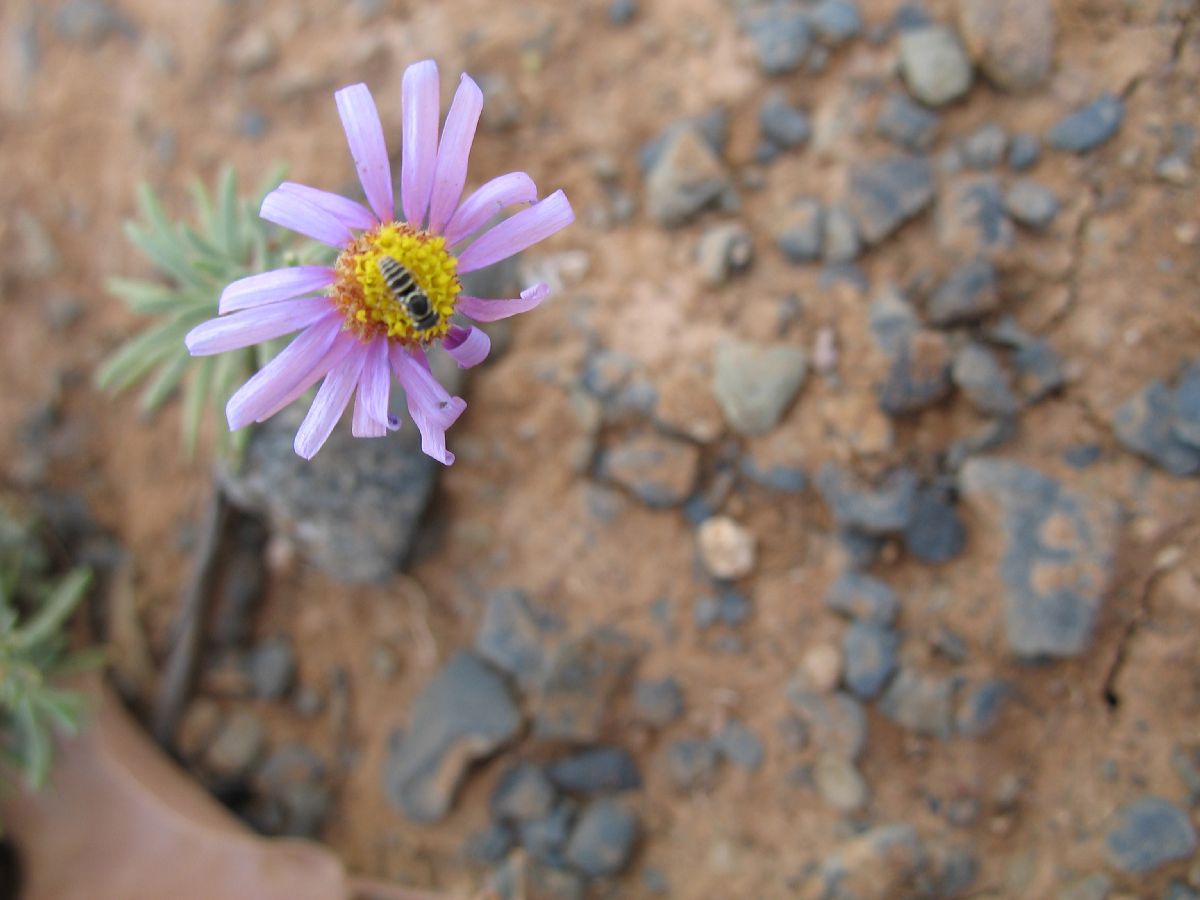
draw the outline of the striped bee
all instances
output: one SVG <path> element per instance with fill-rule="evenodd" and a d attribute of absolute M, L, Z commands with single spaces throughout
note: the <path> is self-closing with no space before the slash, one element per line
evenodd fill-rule
<path fill-rule="evenodd" d="M 440 317 L 427 296 L 417 284 L 412 274 L 394 258 L 385 255 L 379 258 L 378 267 L 392 295 L 403 306 L 417 332 L 428 331 L 439 323 Z"/>

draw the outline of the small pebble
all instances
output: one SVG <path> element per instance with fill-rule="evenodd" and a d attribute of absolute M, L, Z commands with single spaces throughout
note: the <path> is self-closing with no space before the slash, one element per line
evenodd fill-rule
<path fill-rule="evenodd" d="M 715 516 L 702 523 L 698 531 L 697 539 L 701 557 L 706 568 L 714 577 L 725 580 L 734 580 L 746 576 L 754 570 L 756 559 L 756 543 L 754 534 L 728 516 Z"/>

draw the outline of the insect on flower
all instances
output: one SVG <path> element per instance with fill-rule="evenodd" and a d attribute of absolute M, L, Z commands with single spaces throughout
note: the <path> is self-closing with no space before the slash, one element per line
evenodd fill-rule
<path fill-rule="evenodd" d="M 473 80 L 463 74 L 438 140 L 439 86 L 437 64 L 425 60 L 407 68 L 402 85 L 401 209 L 396 211 L 390 163 L 376 106 L 366 86 L 359 83 L 335 92 L 336 103 L 370 210 L 353 199 L 287 181 L 263 199 L 261 217 L 341 250 L 334 266 L 295 266 L 248 277 L 230 284 L 221 295 L 218 317 L 198 325 L 185 339 L 192 355 L 208 355 L 238 349 L 300 331 L 290 344 L 232 395 L 226 409 L 230 430 L 266 420 L 324 379 L 294 441 L 297 454 L 309 459 L 321 448 L 354 395 L 352 433 L 357 437 L 379 437 L 400 426 L 388 410 L 392 375 L 405 391 L 408 411 L 421 434 L 423 452 L 449 466 L 455 458 L 446 447 L 445 433 L 464 411 L 466 402 L 448 394 L 431 373 L 425 349 L 439 343 L 464 369 L 484 361 L 491 347 L 487 335 L 475 326 L 461 327 L 450 320 L 455 312 L 477 322 L 493 321 L 533 309 L 549 294 L 547 284 L 532 285 L 514 299 L 486 299 L 463 295 L 459 276 L 501 261 L 556 233 L 575 219 L 570 204 L 561 190 L 539 201 L 530 176 L 518 171 L 492 179 L 462 200 L 469 153 L 482 107 L 482 93 Z M 488 230 L 483 230 L 494 215 L 517 204 L 526 207 Z"/>

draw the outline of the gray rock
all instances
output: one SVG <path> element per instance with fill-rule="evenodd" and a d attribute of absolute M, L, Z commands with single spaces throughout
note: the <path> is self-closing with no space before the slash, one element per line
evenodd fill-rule
<path fill-rule="evenodd" d="M 639 170 L 644 174 L 653 169 L 661 158 L 664 151 L 682 130 L 691 130 L 702 139 L 716 157 L 723 156 L 728 137 L 729 125 L 729 114 L 722 109 L 714 108 L 708 112 L 676 121 L 669 125 L 658 135 L 644 144 L 639 150 L 638 157 Z"/>
<path fill-rule="evenodd" d="M 587 749 L 570 756 L 557 760 L 547 766 L 547 773 L 551 781 L 561 790 L 583 794 L 615 792 L 634 790 L 641 787 L 642 779 L 636 762 L 629 752 L 622 748 L 613 746 L 601 746 Z"/>
<path fill-rule="evenodd" d="M 476 650 L 482 657 L 513 678 L 523 690 L 528 690 L 536 684 L 544 666 L 547 640 L 563 630 L 561 622 L 537 607 L 523 590 L 512 588 L 502 588 L 490 591 L 487 596 L 483 618 L 475 639 Z"/>
<path fill-rule="evenodd" d="M 777 246 L 791 262 L 798 264 L 814 262 L 821 258 L 823 230 L 823 210 L 820 202 L 812 198 L 804 198 L 794 203 L 786 209 L 775 225 L 775 242 Z"/>
<path fill-rule="evenodd" d="M 664 727 L 673 723 L 682 716 L 684 709 L 684 701 L 681 689 L 674 678 L 667 677 L 659 680 L 643 680 L 636 684 L 633 693 L 633 699 L 635 714 L 639 720 L 656 727 Z"/>
<path fill-rule="evenodd" d="M 837 265 L 851 262 L 859 257 L 862 248 L 858 237 L 856 225 L 846 206 L 839 203 L 826 208 L 822 221 L 822 235 L 823 261 L 828 264 Z"/>
<path fill-rule="evenodd" d="M 818 472 L 815 481 L 818 490 L 839 526 L 859 531 L 869 535 L 886 535 L 902 532 L 912 519 L 918 480 L 913 470 L 902 468 L 889 472 L 877 488 L 867 487 L 833 463 L 826 463 Z"/>
<path fill-rule="evenodd" d="M 1015 171 L 1022 172 L 1032 168 L 1039 160 L 1041 151 L 1040 142 L 1036 135 L 1025 132 L 1014 134 L 1009 146 L 1008 159 L 1008 166 Z"/>
<path fill-rule="evenodd" d="M 90 49 L 98 46 L 111 36 L 120 36 L 135 40 L 139 34 L 139 29 L 135 22 L 114 6 L 102 0 L 66 0 L 58 9 L 54 19 L 54 27 L 57 34 L 65 40 L 78 43 Z"/>
<path fill-rule="evenodd" d="M 247 657 L 247 671 L 254 694 L 260 699 L 271 700 L 278 700 L 285 696 L 293 685 L 296 673 L 295 653 L 290 638 L 285 635 L 280 634 L 261 642 Z"/>
<path fill-rule="evenodd" d="M 1056 30 L 1051 0 L 1006 0 L 1002 4 L 989 0 L 960 0 L 958 7 L 960 32 L 971 55 L 991 82 L 1001 89 L 1016 92 L 1030 91 L 1045 81 L 1053 65 Z"/>
<path fill-rule="evenodd" d="M 776 91 L 768 95 L 759 111 L 759 126 L 763 139 L 782 149 L 790 149 L 801 146 L 809 140 L 812 134 L 812 125 L 807 115 L 790 104 L 783 93 Z"/>
<path fill-rule="evenodd" d="M 991 176 L 977 176 L 957 181 L 942 193 L 938 203 L 936 218 L 939 245 L 961 260 L 995 257 L 1011 250 L 1015 243 L 1015 230 L 1004 209 L 1002 192 L 998 180 Z"/>
<path fill-rule="evenodd" d="M 926 310 L 927 317 L 932 324 L 942 327 L 978 320 L 995 311 L 1000 303 L 996 273 L 992 264 L 986 260 L 976 260 L 956 269 L 941 284 L 931 297 Z"/>
<path fill-rule="evenodd" d="M 517 831 L 521 845 L 535 860 L 550 865 L 561 867 L 566 867 L 565 851 L 578 811 L 578 806 L 573 800 L 563 799 L 546 815 L 519 823 L 517 827 Z"/>
<path fill-rule="evenodd" d="M 1102 145 L 1115 136 L 1124 118 L 1124 106 L 1121 99 L 1111 94 L 1104 94 L 1090 104 L 1064 117 L 1051 127 L 1046 136 L 1047 143 L 1056 149 L 1076 153 L 1086 153 Z"/>
<path fill-rule="evenodd" d="M 919 0 L 918 2 L 902 4 L 896 11 L 891 22 L 893 28 L 898 32 L 922 29 L 935 23 Z"/>
<path fill-rule="evenodd" d="M 776 0 L 770 3 L 751 10 L 743 22 L 744 29 L 750 37 L 759 67 L 767 75 L 782 75 L 795 71 L 803 64 L 812 44 L 812 35 L 806 10 L 793 0 Z"/>
<path fill-rule="evenodd" d="M 1155 796 L 1145 796 L 1122 808 L 1115 826 L 1107 835 L 1106 850 L 1110 863 L 1121 871 L 1139 875 L 1148 873 L 1170 862 L 1191 858 L 1197 849 L 1197 835 L 1187 813 L 1169 801 Z"/>
<path fill-rule="evenodd" d="M 712 741 L 699 738 L 681 738 L 673 741 L 667 745 L 663 754 L 664 768 L 672 784 L 679 790 L 684 792 L 711 786 L 714 781 L 719 768 L 722 756 L 716 744 Z"/>
<path fill-rule="evenodd" d="M 893 157 L 873 162 L 857 164 L 850 169 L 848 191 L 845 202 L 858 227 L 858 233 L 868 245 L 877 244 L 900 228 L 904 223 L 918 215 L 932 203 L 934 196 L 934 186 L 932 168 L 926 159 L 908 157 Z"/>
<path fill-rule="evenodd" d="M 819 39 L 828 44 L 836 46 L 857 37 L 862 33 L 864 26 L 861 14 L 856 3 L 851 0 L 819 0 L 810 12 L 811 24 Z"/>
<path fill-rule="evenodd" d="M 566 859 L 571 866 L 591 878 L 617 875 L 627 867 L 638 837 L 638 818 L 633 812 L 612 801 L 600 800 L 588 805 L 581 815 L 570 837 L 566 850 Z"/>
<path fill-rule="evenodd" d="M 966 528 L 953 505 L 941 492 L 931 488 L 923 488 L 918 492 L 912 517 L 903 534 L 905 548 L 916 559 L 927 564 L 938 565 L 948 562 L 961 554 L 966 544 Z"/>
<path fill-rule="evenodd" d="M 859 621 L 880 626 L 890 626 L 898 615 L 899 603 L 896 593 L 888 584 L 874 577 L 858 572 L 846 572 L 838 578 L 824 597 L 824 604 L 830 609 Z"/>
<path fill-rule="evenodd" d="M 1190 805 L 1194 807 L 1200 806 L 1200 745 L 1191 747 L 1179 745 L 1172 749 L 1170 758 L 1171 766 L 1188 791 Z"/>
<path fill-rule="evenodd" d="M 921 330 L 921 321 L 914 308 L 898 291 L 894 286 L 887 285 L 871 303 L 869 311 L 869 326 L 873 337 L 882 352 L 893 357 L 904 351 L 914 335 Z"/>
<path fill-rule="evenodd" d="M 713 741 L 721 753 L 729 762 L 751 771 L 759 770 L 766 752 L 762 741 L 743 724 L 735 719 L 730 719 Z"/>
<path fill-rule="evenodd" d="M 247 710 L 238 710 L 222 722 L 203 757 L 203 767 L 219 780 L 234 781 L 245 778 L 261 755 L 265 746 L 266 732 L 261 720 L 253 713 Z"/>
<path fill-rule="evenodd" d="M 467 860 L 478 863 L 495 864 L 503 861 L 515 844 L 515 835 L 509 827 L 499 823 L 492 823 L 471 834 L 464 843 L 462 853 Z"/>
<path fill-rule="evenodd" d="M 608 7 L 608 18 L 610 22 L 615 25 L 627 25 L 634 19 L 637 13 L 637 0 L 610 0 Z"/>
<path fill-rule="evenodd" d="M 377 440 L 354 439 L 348 427 L 335 428 L 321 452 L 310 461 L 298 457 L 293 448 L 295 434 L 306 412 L 302 404 L 293 404 L 254 429 L 237 472 L 227 467 L 218 472 L 222 488 L 238 507 L 267 521 L 272 532 L 290 538 L 313 564 L 335 580 L 347 582 L 381 582 L 391 577 L 409 556 L 437 478 L 439 464 L 421 452 L 419 431 L 409 421 L 399 432 Z"/>
<path fill-rule="evenodd" d="M 1115 502 L 1074 491 L 1049 476 L 1006 459 L 976 458 L 965 463 L 958 479 L 965 497 L 978 507 L 993 528 L 1002 528 L 1006 541 L 999 569 L 1004 586 L 1006 637 L 1013 652 L 1022 657 L 1070 657 L 1086 651 L 1098 613 L 1111 582 L 1118 534 L 1119 512 Z"/>
<path fill-rule="evenodd" d="M 963 159 L 969 167 L 980 170 L 995 168 L 1003 159 L 1008 143 L 1008 135 L 1002 125 L 990 121 L 977 128 L 962 141 Z"/>
<path fill-rule="evenodd" d="M 868 802 L 870 795 L 868 785 L 854 764 L 842 756 L 830 753 L 823 753 L 818 758 L 813 769 L 814 784 L 821 797 L 839 812 L 849 813 L 861 810 Z"/>
<path fill-rule="evenodd" d="M 787 693 L 798 720 L 806 730 L 809 739 L 818 749 L 842 756 L 856 762 L 865 748 L 867 733 L 867 718 L 862 705 L 852 697 L 844 693 L 824 694 L 805 689 L 796 689 L 794 685 L 789 685 Z"/>
<path fill-rule="evenodd" d="M 1127 449 L 1142 456 L 1174 476 L 1183 477 L 1196 474 L 1200 469 L 1200 446 L 1181 439 L 1176 429 L 1178 418 L 1177 395 L 1163 381 L 1155 380 L 1120 407 L 1114 415 L 1113 428 L 1117 440 Z"/>
<path fill-rule="evenodd" d="M 959 703 L 955 718 L 957 734 L 968 737 L 980 737 L 991 731 L 998 722 L 1004 707 L 1014 693 L 1013 687 L 1006 681 L 999 679 L 991 679 L 975 685 L 965 692 Z"/>
<path fill-rule="evenodd" d="M 925 874 L 927 853 L 911 824 L 896 824 L 873 828 L 844 843 L 822 861 L 815 871 L 801 882 L 796 896 L 824 900 L 888 900 L 892 898 L 921 896 L 920 883 Z"/>
<path fill-rule="evenodd" d="M 1040 231 L 1052 224 L 1060 209 L 1059 200 L 1052 190 L 1032 180 L 1022 179 L 1013 184 L 1004 195 L 1004 207 L 1009 216 L 1019 224 L 1031 229 Z"/>
<path fill-rule="evenodd" d="M 807 489 L 809 481 L 807 474 L 802 468 L 788 465 L 779 465 L 761 466 L 748 454 L 739 459 L 739 469 L 742 475 L 755 484 L 768 490 L 792 494 L 802 493 Z"/>
<path fill-rule="evenodd" d="M 1066 379 L 1062 359 L 1048 342 L 1025 332 L 1010 318 L 1004 318 L 991 331 L 989 337 L 993 340 L 1007 345 L 1015 349 L 1013 360 L 1018 372 L 1021 390 L 1028 402 L 1036 402 L 1061 389 L 1066 383 Z"/>
<path fill-rule="evenodd" d="M 927 105 L 936 107 L 945 105 L 964 96 L 971 89 L 972 67 L 956 34 L 949 29 L 937 24 L 902 32 L 899 47 L 900 69 L 908 88 L 914 97 Z"/>
<path fill-rule="evenodd" d="M 1200 900 L 1200 893 L 1178 880 L 1173 880 L 1167 887 L 1166 891 L 1162 896 L 1162 900 Z"/>
<path fill-rule="evenodd" d="M 314 751 L 302 744 L 286 744 L 272 752 L 254 776 L 254 788 L 263 795 L 250 814 L 258 825 L 273 835 L 313 838 L 318 837 L 333 806 L 333 795 L 326 779 L 325 767 Z"/>
<path fill-rule="evenodd" d="M 705 232 L 698 243 L 696 257 L 703 278 L 709 285 L 719 285 L 729 280 L 732 276 L 749 268 L 753 260 L 754 251 L 752 234 L 741 222 L 728 222 L 710 226 Z"/>
<path fill-rule="evenodd" d="M 1020 410 L 1021 404 L 1013 389 L 1010 376 L 990 349 L 981 344 L 972 342 L 964 345 L 957 355 L 953 364 L 952 375 L 955 384 L 980 413 L 990 416 L 1004 416 L 1013 415 Z"/>
<path fill-rule="evenodd" d="M 491 795 L 489 805 L 491 815 L 500 821 L 517 823 L 541 818 L 549 814 L 555 807 L 558 796 L 550 780 L 540 767 L 528 762 L 523 762 L 513 765 L 501 774 Z"/>
<path fill-rule="evenodd" d="M 944 739 L 951 738 L 954 728 L 954 704 L 957 682 L 954 678 L 935 676 L 919 672 L 909 667 L 902 667 L 891 682 L 878 704 L 880 712 L 901 727 L 922 735 Z"/>
<path fill-rule="evenodd" d="M 583 385 L 588 391 L 605 400 L 610 400 L 626 386 L 635 365 L 633 358 L 620 352 L 596 347 L 585 359 L 582 378 Z"/>
<path fill-rule="evenodd" d="M 489 879 L 489 887 L 499 900 L 584 900 L 586 886 L 583 877 L 574 871 L 546 864 L 526 854 L 514 853 L 501 866 L 493 871 Z"/>
<path fill-rule="evenodd" d="M 612 697 L 635 663 L 637 651 L 628 637 L 612 628 L 599 628 L 558 647 L 549 660 L 535 696 L 533 736 L 543 741 L 581 743 L 599 739 Z"/>
<path fill-rule="evenodd" d="M 1200 448 L 1200 362 L 1193 362 L 1183 372 L 1177 384 L 1174 394 L 1174 405 L 1175 413 L 1172 430 L 1176 438 L 1191 446 Z"/>
<path fill-rule="evenodd" d="M 916 103 L 903 93 L 893 92 L 884 99 L 875 123 L 876 133 L 906 150 L 916 153 L 926 153 L 934 144 L 940 124 L 940 117 L 935 113 Z"/>
<path fill-rule="evenodd" d="M 952 900 L 969 897 L 979 876 L 980 864 L 973 852 L 969 848 L 950 846 L 935 846 L 929 850 L 932 883 L 935 897 L 941 900 Z"/>
<path fill-rule="evenodd" d="M 510 742 L 519 732 L 523 720 L 500 676 L 475 654 L 459 650 L 419 693 L 411 709 L 410 725 L 392 748 L 384 768 L 384 784 L 389 801 L 415 822 L 433 822 L 442 819 L 450 810 L 458 789 L 470 766 Z"/>
<path fill-rule="evenodd" d="M 896 633 L 877 624 L 866 622 L 853 622 L 843 634 L 842 645 L 844 661 L 844 678 L 847 688 L 860 699 L 872 699 L 881 691 L 897 668 L 900 640 Z"/>
<path fill-rule="evenodd" d="M 656 508 L 667 508 L 681 504 L 691 495 L 698 477 L 700 460 L 698 447 L 686 441 L 653 432 L 641 432 L 625 438 L 617 445 L 603 452 L 599 464 L 600 474 L 610 481 L 627 489 L 647 505 Z"/>
<path fill-rule="evenodd" d="M 705 140 L 692 127 L 684 127 L 671 134 L 652 168 L 648 172 L 645 180 L 647 212 L 656 223 L 669 227 L 675 227 L 683 224 L 714 204 L 731 185 L 728 177 L 719 159 Z"/>
<path fill-rule="evenodd" d="M 807 373 L 807 357 L 802 349 L 785 345 L 766 345 L 734 340 L 725 340 L 717 345 L 714 361 L 714 394 L 728 424 L 737 433 L 749 436 L 765 434 L 773 430 L 802 387 Z"/>

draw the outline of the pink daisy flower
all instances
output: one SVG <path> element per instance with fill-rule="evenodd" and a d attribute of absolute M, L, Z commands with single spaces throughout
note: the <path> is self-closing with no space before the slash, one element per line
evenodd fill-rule
<path fill-rule="evenodd" d="M 449 466 L 455 457 L 446 447 L 445 433 L 464 411 L 465 401 L 448 393 L 431 374 L 425 349 L 439 343 L 463 368 L 480 364 L 491 350 L 488 336 L 475 326 L 464 327 L 450 321 L 455 312 L 477 322 L 490 322 L 532 309 L 548 295 L 547 284 L 532 285 L 514 299 L 483 299 L 462 294 L 459 276 L 507 259 L 557 232 L 575 220 L 571 206 L 561 190 L 538 202 L 534 181 L 522 171 L 493 178 L 463 200 L 469 153 L 482 107 L 482 93 L 474 81 L 463 74 L 438 141 L 439 79 L 434 61 L 412 64 L 404 73 L 400 212 L 396 211 L 390 163 L 376 106 L 365 84 L 352 85 L 335 93 L 336 103 L 370 210 L 352 199 L 287 181 L 263 199 L 261 217 L 341 250 L 334 266 L 297 266 L 254 275 L 229 284 L 220 297 L 219 317 L 198 325 L 185 339 L 192 355 L 208 355 L 239 349 L 297 332 L 295 339 L 230 398 L 226 410 L 230 430 L 266 420 L 322 381 L 295 439 L 295 451 L 309 459 L 323 446 L 353 396 L 352 433 L 358 437 L 379 437 L 400 426 L 388 410 L 392 375 L 405 391 L 408 410 L 422 437 L 423 452 Z M 498 213 L 517 204 L 525 208 L 484 232 L 484 227 Z"/>

